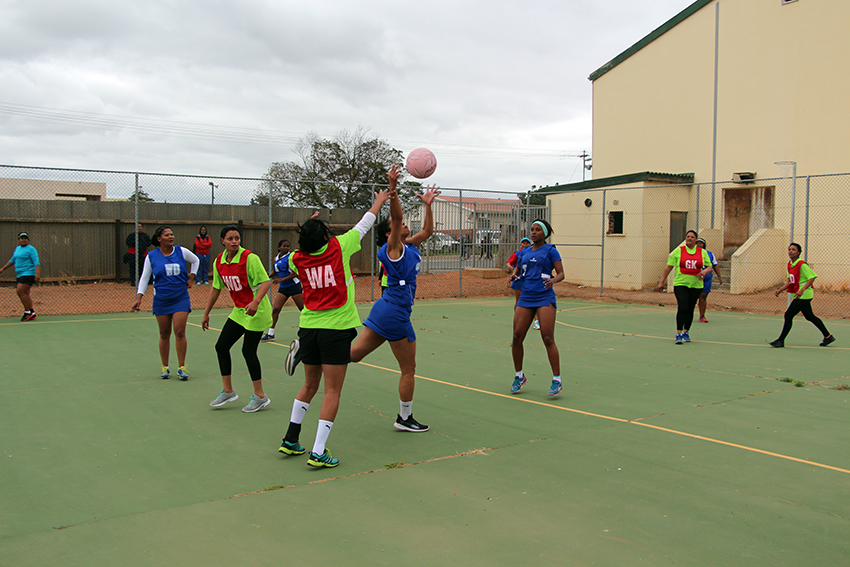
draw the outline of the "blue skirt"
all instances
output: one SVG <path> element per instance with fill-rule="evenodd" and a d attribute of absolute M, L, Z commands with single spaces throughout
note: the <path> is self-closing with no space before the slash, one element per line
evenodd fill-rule
<path fill-rule="evenodd" d="M 406 338 L 411 342 L 416 342 L 415 332 L 410 321 L 411 308 L 402 307 L 380 298 L 373 306 L 369 315 L 363 324 L 388 341 L 396 341 Z"/>
<path fill-rule="evenodd" d="M 168 297 L 164 298 L 159 295 L 154 295 L 152 309 L 154 316 L 169 315 L 179 312 L 191 313 L 191 304 L 188 290 L 183 290 L 185 292 L 175 297 Z"/>
<path fill-rule="evenodd" d="M 521 292 L 517 305 L 519 307 L 531 308 L 546 307 L 553 304 L 557 309 L 557 300 L 554 290 L 551 289 L 544 292 L 529 292 L 525 291 Z"/>

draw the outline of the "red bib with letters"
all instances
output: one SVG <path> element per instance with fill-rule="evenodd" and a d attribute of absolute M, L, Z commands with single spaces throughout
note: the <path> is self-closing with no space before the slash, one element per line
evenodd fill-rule
<path fill-rule="evenodd" d="M 690 275 L 697 275 L 703 268 L 702 248 L 697 247 L 695 253 L 692 254 L 688 252 L 686 246 L 681 246 L 680 266 L 680 273 Z"/>
<path fill-rule="evenodd" d="M 794 267 L 790 261 L 787 263 L 787 269 L 789 276 L 788 280 L 790 285 L 786 290 L 790 293 L 796 293 L 799 291 L 799 287 L 801 271 L 801 266 L 807 262 L 800 260 Z"/>
<path fill-rule="evenodd" d="M 229 291 L 232 299 L 236 307 L 241 308 L 247 307 L 254 299 L 254 293 L 249 284 L 247 274 L 247 259 L 251 252 L 244 248 L 238 263 L 229 263 L 221 262 L 226 251 L 221 253 L 216 257 L 215 266 L 224 284 Z"/>
<path fill-rule="evenodd" d="M 324 253 L 317 255 L 312 255 L 298 250 L 293 253 L 293 263 L 297 269 L 302 283 L 304 306 L 311 311 L 319 311 L 342 307 L 347 301 L 348 297 L 347 286 L 340 244 L 337 238 L 331 238 Z"/>

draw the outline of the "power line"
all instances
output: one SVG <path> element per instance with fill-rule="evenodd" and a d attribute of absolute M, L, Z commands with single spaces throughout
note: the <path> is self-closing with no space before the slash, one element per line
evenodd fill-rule
<path fill-rule="evenodd" d="M 58 124 L 66 124 L 96 130 L 125 130 L 146 133 L 207 140 L 212 139 L 232 142 L 276 145 L 295 144 L 304 137 L 306 133 L 247 128 L 124 116 L 80 111 L 65 110 L 29 105 L 0 102 L 0 113 L 28 120 Z M 555 149 L 516 148 L 415 142 L 395 140 L 392 145 L 428 147 L 441 154 L 466 157 L 532 159 L 580 159 L 584 153 Z"/>

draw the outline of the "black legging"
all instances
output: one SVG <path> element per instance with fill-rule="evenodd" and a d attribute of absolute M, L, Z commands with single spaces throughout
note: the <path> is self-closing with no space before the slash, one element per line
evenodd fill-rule
<path fill-rule="evenodd" d="M 689 330 L 693 321 L 694 311 L 696 305 L 704 288 L 693 288 L 685 286 L 674 286 L 674 294 L 677 300 L 678 308 L 676 318 L 677 330 Z"/>
<path fill-rule="evenodd" d="M 240 337 L 244 336 L 242 351 L 252 381 L 262 380 L 260 363 L 257 353 L 259 343 L 262 336 L 262 331 L 249 331 L 234 321 L 228 318 L 216 343 L 215 348 L 218 358 L 221 376 L 229 376 L 232 372 L 230 350 Z"/>
<path fill-rule="evenodd" d="M 831 335 L 821 320 L 813 312 L 811 306 L 812 299 L 804 299 L 796 298 L 790 304 L 784 315 L 784 325 L 779 340 L 784 341 L 792 327 L 793 319 L 798 313 L 802 312 L 805 318 L 817 327 L 824 337 Z"/>

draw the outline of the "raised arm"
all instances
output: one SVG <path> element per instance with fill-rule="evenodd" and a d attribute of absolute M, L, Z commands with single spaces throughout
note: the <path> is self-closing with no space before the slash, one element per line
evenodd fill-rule
<path fill-rule="evenodd" d="M 421 244 L 430 237 L 433 233 L 434 224 L 433 220 L 432 203 L 435 198 L 440 195 L 440 188 L 435 185 L 427 186 L 425 194 L 416 194 L 422 201 L 425 208 L 425 217 L 423 227 L 420 232 L 407 238 L 406 242 L 417 246 Z"/>

